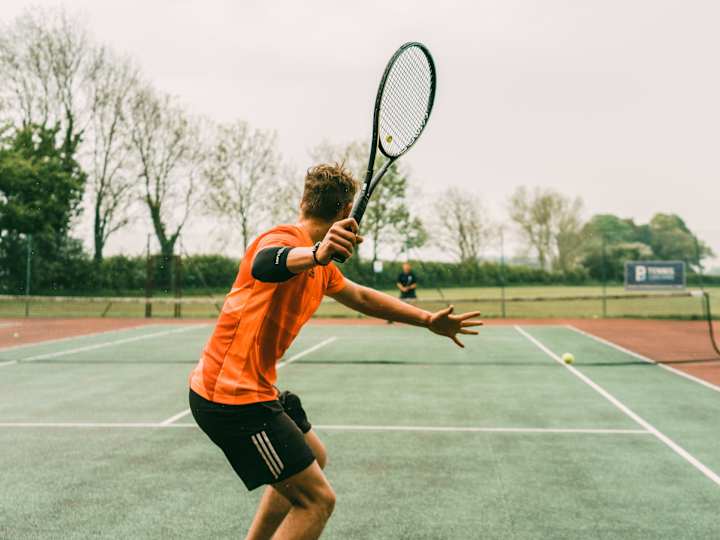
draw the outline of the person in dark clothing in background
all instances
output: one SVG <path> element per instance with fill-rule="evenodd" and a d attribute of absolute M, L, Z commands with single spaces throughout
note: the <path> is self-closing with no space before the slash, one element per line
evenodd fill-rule
<path fill-rule="evenodd" d="M 411 265 L 407 262 L 402 264 L 402 271 L 398 276 L 396 285 L 401 292 L 400 294 L 400 298 L 406 301 L 413 302 L 417 299 L 416 291 L 417 285 L 417 280 L 415 275 L 412 271 Z"/>

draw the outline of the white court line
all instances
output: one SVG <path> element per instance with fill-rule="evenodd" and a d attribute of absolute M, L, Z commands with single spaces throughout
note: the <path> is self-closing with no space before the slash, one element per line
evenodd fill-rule
<path fill-rule="evenodd" d="M 282 361 L 277 364 L 276 369 L 279 369 L 319 349 L 337 340 L 337 336 L 333 336 L 311 347 L 300 352 L 286 360 Z"/>
<path fill-rule="evenodd" d="M 659 363 L 647 357 L 602 338 L 589 333 L 571 325 L 564 326 L 571 330 L 594 340 L 645 362 L 653 364 L 658 366 L 677 375 L 702 385 L 712 390 L 720 392 L 720 387 L 707 381 L 662 363 Z"/>
<path fill-rule="evenodd" d="M 8 351 L 37 346 L 41 346 L 47 344 L 52 344 L 79 339 L 79 338 L 90 337 L 121 332 L 128 330 L 133 330 L 143 328 L 163 326 L 159 324 L 143 324 L 122 328 L 77 335 L 54 339 L 28 343 L 24 344 L 0 348 L 0 354 Z M 11 365 L 18 363 L 17 359 L 10 361 L 0 362 L 0 367 Z"/>
<path fill-rule="evenodd" d="M 154 323 L 155 324 L 143 324 L 114 329 L 82 334 L 60 338 L 45 340 L 10 346 L 0 348 L 0 353 L 8 351 L 26 348 L 48 344 L 53 344 L 77 339 L 86 337 L 90 337 L 121 332 L 128 330 L 157 327 L 162 325 Z"/>
<path fill-rule="evenodd" d="M 542 351 L 561 365 L 567 369 L 577 377 L 588 385 L 638 424 L 644 428 L 693 466 L 709 479 L 720 487 L 720 476 L 706 466 L 688 452 L 678 444 L 641 417 L 596 383 L 577 369 L 571 365 L 564 363 L 561 358 L 554 353 L 538 340 L 526 332 L 517 325 L 516 330 L 534 344 Z"/>
<path fill-rule="evenodd" d="M 394 432 L 437 432 L 482 433 L 516 433 L 561 434 L 598 434 L 621 435 L 651 435 L 650 431 L 627 429 L 577 428 L 552 428 L 490 427 L 414 426 L 370 425 L 314 425 L 313 429 L 332 431 L 371 431 Z M 177 423 L 173 424 L 141 422 L 130 423 L 125 422 L 0 422 L 0 428 L 142 428 L 198 428 L 195 423 Z"/>
<path fill-rule="evenodd" d="M 159 424 L 162 426 L 166 426 L 173 423 L 183 417 L 190 413 L 190 409 L 186 409 L 166 419 Z"/>
<path fill-rule="evenodd" d="M 333 336 L 309 348 L 304 350 L 288 359 L 277 364 L 276 369 L 280 369 L 289 364 L 337 340 L 337 336 Z M 190 414 L 190 409 L 188 408 L 162 421 L 160 425 L 168 425 Z"/>
<path fill-rule="evenodd" d="M 197 325 L 190 325 L 159 332 L 126 338 L 70 349 L 49 353 L 31 356 L 0 364 L 0 366 L 14 363 L 29 362 L 55 358 L 72 354 L 94 350 L 152 338 L 183 332 L 206 326 L 208 324 L 201 324 Z"/>
<path fill-rule="evenodd" d="M 588 428 L 533 428 L 511 427 L 476 427 L 416 426 L 389 426 L 367 425 L 317 425 L 313 428 L 324 430 L 351 431 L 397 431 L 420 432 L 470 432 L 493 433 L 545 433 L 570 434 L 574 433 L 583 434 L 635 434 L 648 435 L 648 431 L 642 430 L 616 429 Z"/>
<path fill-rule="evenodd" d="M 169 427 L 158 423 L 144 422 L 131 423 L 115 422 L 36 422 L 1 422 L 0 428 L 158 428 Z M 191 423 L 186 425 L 190 427 Z"/>
<path fill-rule="evenodd" d="M 209 326 L 209 324 L 202 324 L 190 325 L 163 331 L 120 339 L 66 350 L 27 357 L 18 360 L 18 362 L 28 362 L 55 358 L 72 354 L 83 352 L 139 341 L 146 339 L 179 333 L 204 327 Z"/>
<path fill-rule="evenodd" d="M 22 323 L 14 322 L 8 322 L 4 323 L 0 323 L 0 329 L 5 328 L 20 326 L 21 324 Z"/>
<path fill-rule="evenodd" d="M 166 427 L 172 425 L 176 421 L 186 416 L 191 413 L 191 410 L 188 408 L 164 420 L 160 424 L 161 426 Z"/>

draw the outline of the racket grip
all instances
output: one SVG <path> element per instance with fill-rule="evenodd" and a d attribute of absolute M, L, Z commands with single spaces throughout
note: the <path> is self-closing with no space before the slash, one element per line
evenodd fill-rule
<path fill-rule="evenodd" d="M 365 212 L 367 205 L 369 201 L 369 197 L 361 196 L 356 202 L 351 212 L 351 217 L 353 217 L 358 225 L 359 226 Z"/>
<path fill-rule="evenodd" d="M 356 201 L 353 208 L 351 212 L 351 217 L 353 217 L 358 225 L 359 226 L 366 209 L 367 205 L 369 201 L 369 197 L 365 197 L 363 193 Z M 346 260 L 346 258 L 338 254 L 334 254 L 332 258 L 335 262 L 344 263 Z"/>

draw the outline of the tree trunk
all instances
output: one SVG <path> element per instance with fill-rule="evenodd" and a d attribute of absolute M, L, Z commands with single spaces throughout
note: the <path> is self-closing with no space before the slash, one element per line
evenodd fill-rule
<path fill-rule="evenodd" d="M 174 249 L 175 239 L 167 239 L 161 243 L 160 279 L 162 288 L 169 292 L 175 289 Z"/>
<path fill-rule="evenodd" d="M 159 285 L 168 291 L 172 288 L 172 263 L 174 252 L 174 248 L 179 232 L 170 236 L 166 235 L 165 227 L 160 215 L 160 208 L 156 205 L 151 205 L 150 210 L 151 217 L 157 240 L 160 247 L 161 257 L 159 268 Z"/>
<path fill-rule="evenodd" d="M 95 208 L 94 231 L 94 254 L 93 259 L 96 264 L 101 263 L 103 259 L 104 237 L 104 232 L 100 220 L 99 209 L 99 205 Z"/>

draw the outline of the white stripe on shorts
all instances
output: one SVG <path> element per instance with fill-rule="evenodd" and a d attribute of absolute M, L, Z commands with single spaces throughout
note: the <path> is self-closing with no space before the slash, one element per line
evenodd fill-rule
<path fill-rule="evenodd" d="M 271 444 L 266 432 L 262 431 L 256 435 L 259 443 L 264 450 L 267 457 L 274 465 L 279 475 L 284 467 L 281 460 L 280 460 Z"/>
<path fill-rule="evenodd" d="M 262 458 L 265 462 L 272 474 L 274 478 L 278 478 L 280 473 L 276 465 L 263 446 L 262 441 L 259 436 L 261 434 L 254 434 L 251 438 L 257 449 Z"/>
<path fill-rule="evenodd" d="M 264 440 L 271 453 L 274 458 L 274 462 L 278 465 L 280 471 L 284 470 L 284 465 L 281 459 L 280 459 L 266 433 L 265 431 L 261 432 L 261 433 Z"/>

